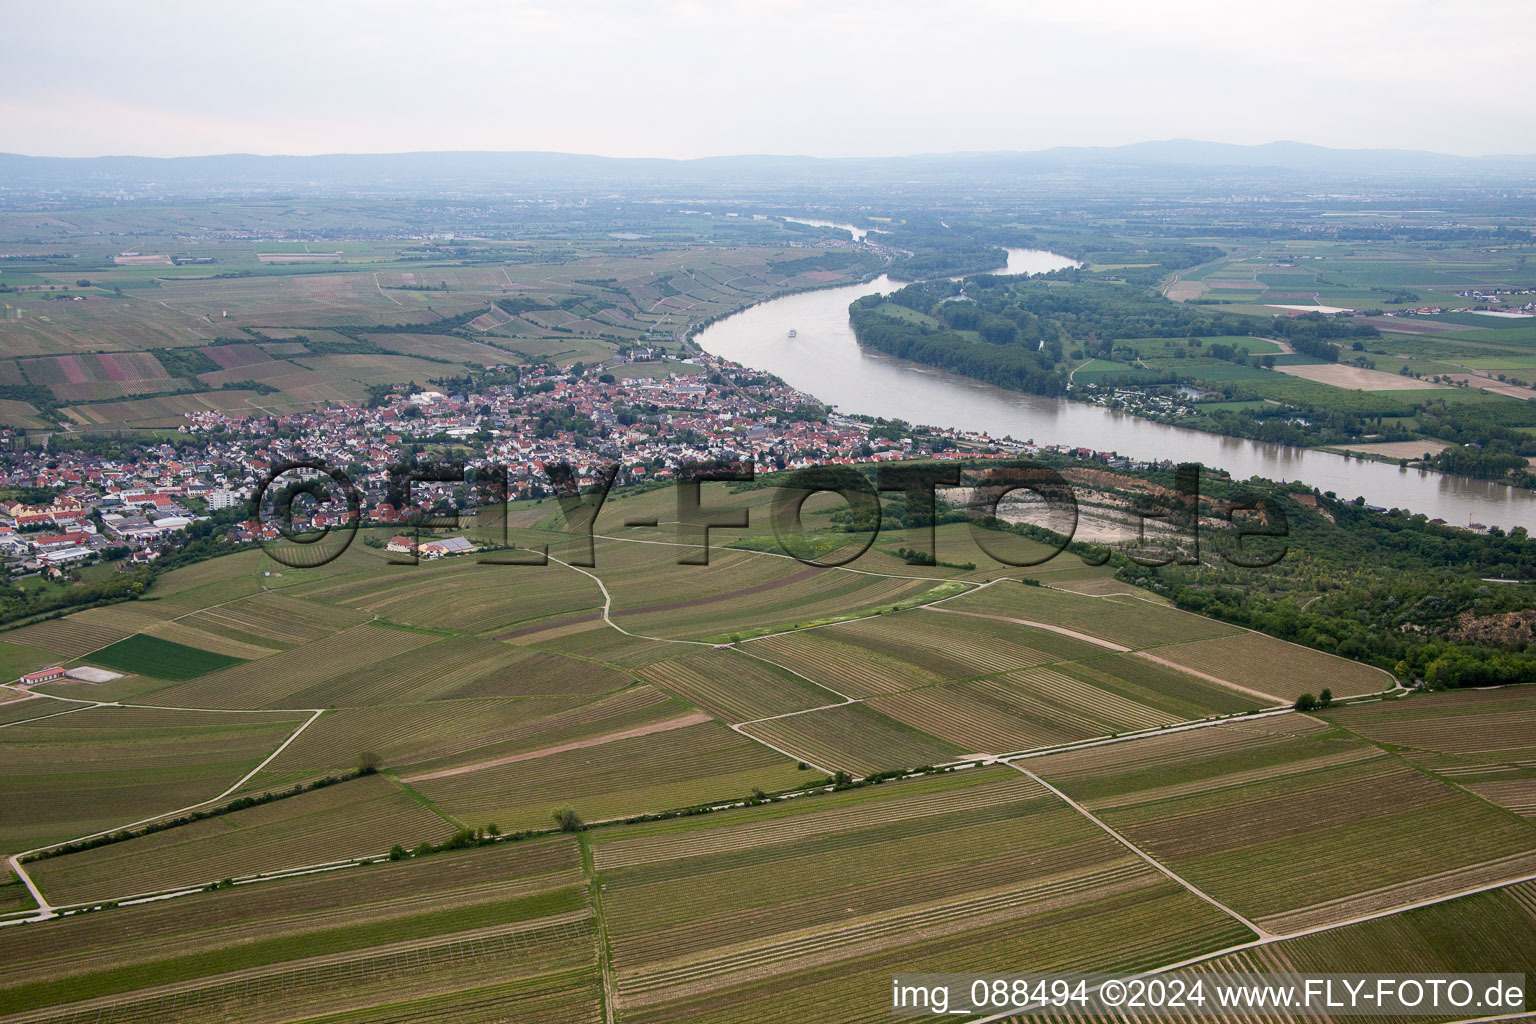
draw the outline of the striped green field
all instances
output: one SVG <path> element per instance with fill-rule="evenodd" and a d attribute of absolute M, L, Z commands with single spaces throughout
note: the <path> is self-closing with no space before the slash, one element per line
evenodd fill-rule
<path fill-rule="evenodd" d="M 697 649 L 688 653 L 637 669 L 638 675 L 726 720 L 737 722 L 814 708 L 837 702 L 840 698 L 831 692 L 792 672 L 740 650 Z"/>
<path fill-rule="evenodd" d="M 455 831 L 455 826 L 382 777 L 374 775 L 172 829 L 92 849 L 35 862 L 30 869 L 53 901 L 62 904 L 207 884 L 231 877 L 382 853 L 394 842 L 412 846 L 424 840 L 442 840 Z"/>
<path fill-rule="evenodd" d="M 504 1022 L 508 1007 L 516 1006 L 518 1019 L 553 1024 L 598 1024 L 601 987 L 592 920 L 575 839 L 557 838 L 272 881 L 57 921 L 44 928 L 0 929 L 0 957 L 8 966 L 0 986 L 3 1011 L 37 1021 L 109 1020 L 132 1024 L 158 1022 L 345 1020 L 365 1024 Z"/>
<path fill-rule="evenodd" d="M 1021 763 L 1078 800 L 1137 845 L 1210 894 L 1280 934 L 1339 921 L 1536 870 L 1536 826 L 1431 777 L 1389 753 L 1306 716 L 1294 715 L 1235 722 L 1132 742 L 1034 758 Z"/>
<path fill-rule="evenodd" d="M 170 680 L 183 680 L 241 664 L 244 659 L 190 647 L 155 636 L 139 633 L 125 638 L 90 654 L 87 660 L 92 664 L 121 672 L 147 675 Z"/>
<path fill-rule="evenodd" d="M 1465 789 L 1524 816 L 1536 819 L 1536 694 L 1531 686 L 1513 686 L 1492 690 L 1448 691 L 1336 709 L 1327 716 L 1329 720 L 1373 741 L 1389 745 L 1402 756 Z"/>
<path fill-rule="evenodd" d="M 1013 970 L 1125 969 L 1156 964 L 1242 941 L 1251 933 L 1158 874 L 1042 788 L 1012 770 L 995 768 L 925 778 L 745 810 L 695 821 L 672 822 L 593 834 L 594 866 L 603 891 L 620 1021 L 751 1024 L 817 1021 L 874 1022 L 888 1019 L 891 965 L 913 971 L 977 971 L 1004 962 Z"/>
<path fill-rule="evenodd" d="M 1134 649 L 1238 633 L 1241 629 L 1211 619 L 1130 597 L 1091 597 L 1044 587 L 1019 586 L 1001 582 L 973 595 L 965 595 L 946 603 L 946 608 L 1049 623 Z"/>
<path fill-rule="evenodd" d="M 291 713 L 227 714 L 100 707 L 8 726 L 0 732 L 0 849 L 11 853 L 113 827 L 215 797 L 272 752 L 308 717 Z M 36 716 L 83 706 L 36 698 L 23 703 Z"/>
<path fill-rule="evenodd" d="M 681 716 L 624 732 L 600 734 L 568 744 L 552 744 L 518 754 L 492 758 L 455 769 L 406 776 L 406 781 L 427 799 L 457 820 L 476 827 L 495 822 L 502 830 L 549 826 L 553 810 L 568 803 L 588 822 L 745 798 L 758 789 L 772 793 L 810 782 L 817 776 L 797 769 L 796 762 L 713 721 Z"/>
<path fill-rule="evenodd" d="M 1172 664 L 1198 672 L 1214 675 L 1285 700 L 1293 700 L 1304 693 L 1316 694 L 1326 687 L 1336 698 L 1365 695 L 1393 688 L 1395 681 L 1388 673 L 1373 667 L 1257 633 L 1247 631 L 1238 634 L 1157 648 L 1152 653 Z"/>
<path fill-rule="evenodd" d="M 297 700 L 296 695 L 332 683 L 339 676 L 387 663 L 441 639 L 429 633 L 364 624 L 258 661 L 249 662 L 155 692 L 144 701 L 163 706 L 213 707 L 243 709 L 316 706 Z"/>

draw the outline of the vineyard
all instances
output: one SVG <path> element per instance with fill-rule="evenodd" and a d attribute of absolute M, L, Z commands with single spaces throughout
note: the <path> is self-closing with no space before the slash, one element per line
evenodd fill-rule
<path fill-rule="evenodd" d="M 899 961 L 911 970 L 984 970 L 983 964 L 1007 962 L 1018 970 L 1120 968 L 1156 962 L 1242 940 L 1246 932 L 1147 867 L 1039 787 L 1015 773 L 994 769 L 899 783 L 790 805 L 756 808 L 697 823 L 669 823 L 596 838 L 593 857 L 603 884 L 621 1021 L 875 1021 L 889 1018 L 890 963 Z M 1154 913 L 1164 925 L 1148 927 Z"/>
<path fill-rule="evenodd" d="M 153 693 L 146 701 L 160 705 L 249 709 L 277 706 L 311 707 L 291 700 L 294 694 L 329 682 L 344 674 L 391 661 L 437 640 L 435 635 L 364 624 L 259 661 L 249 662 Z"/>
<path fill-rule="evenodd" d="M 858 775 L 950 761 L 973 752 L 904 724 L 865 705 L 852 703 L 823 710 L 740 725 L 740 731 L 810 763 L 831 770 L 842 770 Z"/>
<path fill-rule="evenodd" d="M 366 616 L 349 610 L 295 599 L 278 593 L 266 593 L 248 599 L 220 605 L 186 616 L 181 622 L 208 632 L 243 642 L 287 648 L 314 641 L 333 632 L 352 627 L 366 621 Z"/>
<path fill-rule="evenodd" d="M 822 706 L 840 700 L 834 694 L 774 665 L 737 650 L 725 651 L 705 649 L 637 669 L 639 676 L 727 721 L 740 721 L 767 717 Z"/>
<path fill-rule="evenodd" d="M 1430 764 L 1474 768 L 1536 760 L 1536 693 L 1528 686 L 1485 690 L 1453 691 L 1427 694 L 1407 699 L 1338 709 L 1327 715 L 1331 721 L 1373 741 L 1390 744 L 1412 758 L 1425 758 Z"/>
<path fill-rule="evenodd" d="M 363 1021 L 494 1021 L 494 1010 L 514 1003 L 545 1021 L 593 1022 L 600 996 L 590 914 L 580 891 L 582 876 L 575 841 L 563 838 L 439 856 L 427 862 L 390 863 L 220 890 L 165 904 L 148 904 L 112 910 L 122 928 L 103 933 L 91 917 L 67 919 L 40 935 L 32 928 L 0 931 L 0 954 L 9 966 L 0 984 L 0 1006 L 26 1020 L 177 1021 L 281 1021 L 337 1008 L 338 1003 L 357 1008 L 343 1019 Z"/>
<path fill-rule="evenodd" d="M 1384 688 L 1377 671 L 1142 600 L 999 583 L 965 594 L 921 571 L 901 580 L 816 569 L 754 551 L 717 549 L 711 567 L 677 566 L 678 547 L 597 542 L 615 624 L 654 636 L 711 637 L 720 647 L 627 636 L 603 620 L 597 583 L 562 566 L 515 569 L 457 560 L 398 569 L 366 544 L 317 569 L 290 569 L 243 554 L 169 572 L 143 600 L 32 624 L 6 634 L 5 658 L 20 671 L 47 657 L 109 665 L 129 674 L 104 684 L 56 680 L 49 693 L 156 706 L 79 708 L 38 697 L 0 704 L 0 820 L 9 850 L 69 839 L 214 797 L 274 751 L 318 708 L 326 709 L 233 795 L 256 797 L 354 772 L 365 754 L 377 773 L 26 865 L 55 905 L 178 890 L 197 894 L 0 933 L 0 953 L 18 936 L 0 990 L 8 1021 L 288 1020 L 327 1012 L 327 1023 L 502 1021 L 511 1002 L 523 1020 L 599 1024 L 610 1006 L 616 1024 L 791 1024 L 887 1020 L 890 963 L 912 970 L 1138 970 L 1217 951 L 1255 938 L 1246 925 L 1161 873 L 1049 790 L 1008 766 L 988 765 L 827 792 L 830 772 L 854 776 L 1010 753 L 1186 882 L 1275 934 L 1320 927 L 1536 872 L 1536 827 L 1488 802 L 1536 815 L 1532 699 L 1516 691 L 1418 696 L 1351 707 L 1253 717 L 1306 688 L 1345 696 Z M 461 829 L 550 830 L 562 804 L 588 825 L 587 832 L 247 884 L 250 877 L 443 842 Z M 0 917 L 31 906 L 19 882 L 0 877 Z M 1499 892 L 1499 927 L 1522 943 L 1516 898 Z M 714 811 L 626 825 L 624 818 L 723 804 Z M 569 544 L 555 533 L 517 528 L 517 543 Z M 955 594 L 933 608 L 892 605 Z M 1279 663 L 1287 686 L 1265 681 Z"/>
<path fill-rule="evenodd" d="M 1036 668 L 999 675 L 988 679 L 944 685 L 871 699 L 867 705 L 899 720 L 958 744 L 970 742 L 978 749 L 1000 753 L 1174 724 L 1181 718 L 1137 703 L 1051 668 Z"/>
<path fill-rule="evenodd" d="M 1305 693 L 1317 694 L 1326 688 L 1337 698 L 1363 695 L 1391 688 L 1395 683 L 1388 674 L 1378 669 L 1280 640 L 1258 633 L 1244 632 L 1236 635 L 1157 648 L 1149 653 L 1166 662 L 1202 673 L 1218 674 L 1234 683 L 1290 701 Z"/>
<path fill-rule="evenodd" d="M 812 781 L 809 773 L 797 770 L 796 763 L 710 720 L 695 724 L 574 747 L 482 767 L 460 774 L 418 779 L 410 784 L 457 819 L 480 826 L 493 822 L 504 828 L 548 827 L 553 809 L 568 803 L 586 820 L 591 821 L 749 797 L 754 790 L 779 791 Z"/>
<path fill-rule="evenodd" d="M 62 657 L 76 658 L 120 641 L 133 633 L 133 629 L 116 621 L 109 621 L 98 613 L 84 612 L 61 619 L 50 619 L 9 631 L 4 634 L 8 642 L 29 646 L 52 652 Z"/>
<path fill-rule="evenodd" d="M 1374 742 L 1389 744 L 1402 756 L 1465 789 L 1525 817 L 1536 818 L 1536 697 L 1527 687 L 1436 693 L 1410 699 L 1336 710 L 1329 719 Z"/>
<path fill-rule="evenodd" d="M 1442 974 L 1498 970 L 1523 971 L 1536 961 L 1536 885 L 1528 882 L 1459 898 L 1377 919 L 1283 941 L 1270 946 L 1215 959 L 1207 966 L 1214 970 L 1273 972 L 1320 972 L 1336 970 L 1342 962 L 1361 972 Z"/>
<path fill-rule="evenodd" d="M 355 767 L 358 753 L 366 750 L 376 754 L 387 769 L 399 770 L 430 763 L 441 764 L 454 757 L 488 747 L 500 748 L 518 734 L 537 736 L 545 729 L 556 729 L 576 715 L 592 713 L 581 696 L 523 698 L 519 700 L 459 700 L 377 707 L 346 707 L 327 712 L 303 733 L 245 788 L 250 792 L 350 771 Z"/>
<path fill-rule="evenodd" d="M 259 762 L 301 724 L 305 716 L 289 714 L 229 715 L 103 707 L 7 726 L 0 749 L 0 849 L 14 851 L 63 840 L 213 797 Z M 32 715 L 53 714 L 62 709 L 56 702 L 32 700 L 25 705 L 46 704 Z M 62 788 L 71 794 L 68 800 L 57 799 Z"/>
<path fill-rule="evenodd" d="M 1413 894 L 1434 894 L 1446 879 L 1465 880 L 1492 865 L 1495 878 L 1516 875 L 1522 862 L 1536 867 L 1536 829 L 1478 799 L 1439 782 L 1381 750 L 1314 722 L 1310 730 L 1285 718 L 1247 724 L 1234 723 L 1135 743 L 1030 759 L 1028 767 L 1079 800 L 1146 852 L 1246 916 L 1282 932 L 1348 918 L 1380 897 L 1388 906 L 1412 902 Z"/>
<path fill-rule="evenodd" d="M 972 595 L 966 595 L 948 603 L 947 608 L 1049 623 L 1130 648 L 1138 649 L 1240 632 L 1238 628 L 1130 596 L 1093 597 L 1044 587 L 1015 586 L 1003 582 Z"/>
<path fill-rule="evenodd" d="M 455 827 L 381 777 L 376 776 L 348 782 L 138 838 L 37 862 L 31 871 L 58 902 L 67 903 L 208 884 L 225 878 L 381 853 L 396 841 L 410 846 L 425 840 L 440 841 L 452 833 Z"/>
<path fill-rule="evenodd" d="M 146 352 L 116 352 L 91 355 L 70 355 L 22 360 L 18 363 L 31 384 L 48 387 L 59 402 L 97 401 L 174 389 L 184 383 L 172 379 L 153 354 Z"/>
<path fill-rule="evenodd" d="M 458 562 L 435 566 L 420 566 L 398 569 L 392 574 L 369 574 L 361 578 L 296 587 L 295 593 L 311 600 L 343 606 L 404 624 L 476 634 L 509 628 L 519 623 L 595 607 L 602 601 L 592 581 L 554 565 L 542 567 L 511 567 Z M 524 574 L 538 573 L 535 587 Z"/>

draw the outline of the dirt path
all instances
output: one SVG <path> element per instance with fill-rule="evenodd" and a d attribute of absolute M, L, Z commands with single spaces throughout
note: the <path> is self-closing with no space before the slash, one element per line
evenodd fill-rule
<path fill-rule="evenodd" d="M 1127 653 L 1263 701 L 1269 706 L 1281 701 L 1279 697 L 1238 684 L 1226 679 L 1181 665 L 1146 651 L 1141 651 L 1087 634 L 1056 625 L 1036 621 L 989 614 L 925 606 L 923 610 L 1003 621 L 1045 630 L 1093 644 L 1120 653 Z"/>
<path fill-rule="evenodd" d="M 573 750 L 590 748 L 615 742 L 684 728 L 713 721 L 713 717 L 700 711 L 688 715 L 642 726 L 527 752 L 443 770 L 406 777 L 400 780 L 408 784 L 460 775 L 513 763 L 541 758 Z"/>
<path fill-rule="evenodd" d="M 377 271 L 373 275 L 375 281 L 376 287 L 380 295 L 392 303 L 398 306 L 403 304 L 389 295 L 383 290 Z"/>
<path fill-rule="evenodd" d="M 1231 954 L 1391 916 L 1508 886 L 1536 880 L 1536 874 L 1528 874 L 1438 897 L 1311 928 L 1288 934 L 1269 934 L 1261 938 L 1158 967 L 1126 977 L 1147 977 L 1206 963 Z M 1016 1009 L 1001 1013 L 971 1019 L 967 1024 L 994 1024 L 1019 1018 Z M 1496 1021 L 1510 1019 L 1531 1019 L 1529 1011 L 1514 1014 L 1490 1017 L 1467 1018 L 1449 1024 L 1479 1024 L 1484 1021 Z"/>
<path fill-rule="evenodd" d="M 1194 895 L 1241 923 L 1261 938 L 1273 937 L 1273 934 L 1201 890 L 1141 849 L 1083 806 L 1036 774 L 1016 764 L 1004 762 L 1049 791 L 1082 815 L 1133 853 L 1170 879 L 1176 882 Z"/>
<path fill-rule="evenodd" d="M 611 948 L 608 932 L 605 907 L 602 899 L 603 885 L 595 867 L 595 859 L 586 833 L 578 833 L 577 838 L 583 875 L 586 879 L 594 927 L 593 938 L 597 958 L 601 973 L 603 993 L 604 1024 L 616 1024 L 617 989 L 613 975 Z"/>
<path fill-rule="evenodd" d="M 1133 649 L 1104 639 L 1056 625 L 1035 621 L 990 614 L 927 606 L 923 606 L 923 610 L 949 614 L 954 614 L 1013 623 L 1052 632 L 1082 641 L 1120 653 L 1133 653 Z"/>
<path fill-rule="evenodd" d="M 1146 651 L 1135 651 L 1133 655 L 1175 670 L 1271 703 L 1282 701 L 1279 697 L 1240 685 L 1220 677 L 1184 666 Z"/>
<path fill-rule="evenodd" d="M 58 916 L 56 908 L 50 904 L 22 864 L 24 858 L 70 843 L 90 840 L 116 832 L 133 829 L 149 823 L 202 808 L 231 796 L 280 755 L 323 714 L 325 709 L 295 709 L 294 714 L 308 713 L 309 717 L 276 748 L 236 782 L 218 795 L 178 809 L 162 812 L 137 821 L 12 854 L 6 858 L 11 869 L 28 890 L 39 908 L 37 914 L 26 920 L 48 920 Z M 221 711 L 225 713 L 282 713 L 269 711 L 254 712 L 219 709 L 164 708 L 151 705 L 132 705 L 113 702 L 90 702 L 43 693 L 36 695 L 59 701 L 80 705 L 60 714 L 105 707 L 139 708 L 168 711 Z"/>

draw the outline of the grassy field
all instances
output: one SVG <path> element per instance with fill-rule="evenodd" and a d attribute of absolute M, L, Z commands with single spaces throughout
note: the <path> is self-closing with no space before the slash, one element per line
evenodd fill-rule
<path fill-rule="evenodd" d="M 170 680 L 184 680 L 242 663 L 243 659 L 198 649 L 146 634 L 135 634 L 92 653 L 87 657 L 91 663 L 122 672 L 149 675 Z"/>

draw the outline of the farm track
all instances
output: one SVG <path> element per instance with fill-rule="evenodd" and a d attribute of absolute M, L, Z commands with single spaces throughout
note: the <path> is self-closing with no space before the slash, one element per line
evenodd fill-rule
<path fill-rule="evenodd" d="M 24 858 L 71 843 L 86 841 L 120 831 L 133 829 L 165 818 L 187 813 L 216 803 L 232 795 L 281 754 L 323 714 L 326 709 L 302 709 L 294 713 L 308 713 L 309 717 L 274 750 L 235 783 L 217 795 L 184 807 L 160 813 L 131 823 L 30 849 L 8 856 L 7 861 L 13 873 L 21 880 L 38 907 L 37 916 L 0 922 L 0 926 L 31 920 L 48 920 L 58 916 L 56 908 L 50 903 L 22 864 Z M 231 714 L 270 713 L 231 709 L 169 708 L 114 702 L 89 702 L 39 692 L 41 697 L 83 705 L 58 714 L 67 714 L 75 711 L 109 707 L 130 708 L 175 712 L 195 710 Z M 15 689 L 7 684 L 6 688 Z"/>
<path fill-rule="evenodd" d="M 1263 948 L 1278 943 L 1324 933 L 1429 907 L 1490 891 L 1536 881 L 1536 872 L 1443 894 L 1415 902 L 1358 914 L 1347 919 L 1316 925 L 1285 934 L 1268 934 L 1255 940 L 1214 951 L 1138 973 L 1133 977 L 1146 977 L 1194 966 L 1234 954 Z M 1448 1024 L 1479 1024 L 1484 1021 L 1496 1021 L 1533 1018 L 1530 1012 L 1465 1019 Z M 1006 1012 L 970 1019 L 966 1024 L 995 1024 L 1018 1019 L 1017 1013 Z"/>
<path fill-rule="evenodd" d="M 1137 651 L 1133 655 L 1152 662 L 1238 691 L 1257 698 L 1269 701 L 1278 700 L 1275 696 L 1234 683 L 1221 677 L 1179 664 L 1146 651 Z"/>
<path fill-rule="evenodd" d="M 1038 621 L 953 609 L 928 607 L 923 610 L 947 614 L 963 615 L 1033 627 L 1089 643 L 1119 653 L 1133 653 L 1132 648 L 1098 637 L 1059 626 Z"/>
<path fill-rule="evenodd" d="M 714 721 L 709 715 L 700 712 L 692 714 L 554 746 L 486 761 L 405 777 L 401 781 L 407 784 L 455 776 L 522 761 L 535 759 L 569 751 L 594 747 L 626 739 L 641 737 Z"/>
<path fill-rule="evenodd" d="M 1018 765 L 1004 761 L 1011 767 L 1030 778 L 1067 804 L 1137 856 L 1197 897 L 1231 917 L 1262 938 L 1273 934 L 1206 893 L 1147 853 L 1093 813 L 1033 772 Z"/>

